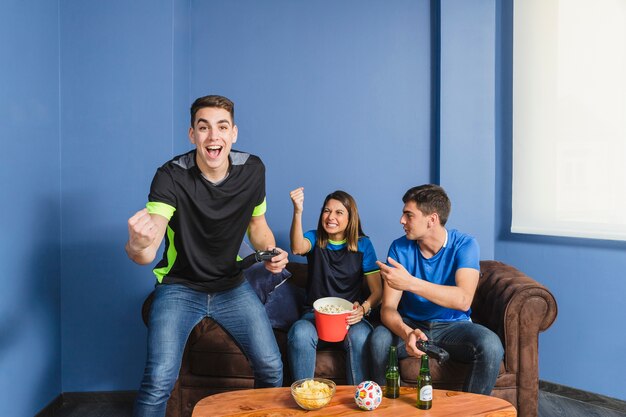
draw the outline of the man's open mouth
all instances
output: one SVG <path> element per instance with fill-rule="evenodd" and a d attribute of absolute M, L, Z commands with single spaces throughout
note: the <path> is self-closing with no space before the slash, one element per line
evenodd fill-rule
<path fill-rule="evenodd" d="M 212 146 L 209 146 L 205 148 L 210 158 L 217 158 L 220 154 L 222 150 L 222 146 L 216 145 Z"/>

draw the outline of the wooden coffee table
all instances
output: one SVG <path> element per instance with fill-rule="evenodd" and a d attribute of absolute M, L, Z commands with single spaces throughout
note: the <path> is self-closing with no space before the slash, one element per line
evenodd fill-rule
<path fill-rule="evenodd" d="M 371 412 L 360 410 L 354 402 L 355 386 L 337 386 L 335 394 L 329 405 L 317 411 L 305 411 L 297 405 L 291 395 L 290 387 L 240 390 L 217 394 L 204 398 L 195 406 L 192 417 L 222 417 L 226 416 L 249 417 L 282 417 L 303 415 L 314 416 L 346 416 L 373 417 L 426 416 L 432 417 L 441 416 L 464 416 L 512 417 L 517 415 L 516 409 L 506 401 L 495 397 L 454 391 L 433 390 L 433 407 L 429 410 L 420 410 L 415 407 L 416 399 L 416 388 L 401 387 L 400 397 L 396 399 L 383 398 L 379 407 Z"/>

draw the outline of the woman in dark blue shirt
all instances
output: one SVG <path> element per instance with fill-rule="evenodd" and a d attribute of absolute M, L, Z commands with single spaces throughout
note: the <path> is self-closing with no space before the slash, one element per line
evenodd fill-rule
<path fill-rule="evenodd" d="M 316 350 L 319 345 L 327 343 L 318 339 L 312 306 L 317 299 L 325 297 L 338 297 L 353 302 L 353 310 L 346 321 L 350 328 L 343 342 L 347 355 L 347 383 L 355 386 L 368 377 L 369 372 L 367 359 L 363 353 L 363 349 L 372 330 L 372 326 L 365 318 L 373 307 L 377 307 L 382 297 L 382 283 L 374 248 L 369 238 L 363 233 L 355 200 L 345 191 L 336 191 L 328 195 L 324 201 L 318 223 L 317 229 L 303 233 L 302 222 L 304 191 L 302 187 L 290 192 L 294 209 L 290 235 L 292 252 L 297 255 L 307 256 L 308 276 L 304 315 L 292 325 L 288 335 L 288 356 L 294 380 L 313 377 L 315 370 Z M 363 290 L 363 280 L 367 280 L 369 294 Z"/>

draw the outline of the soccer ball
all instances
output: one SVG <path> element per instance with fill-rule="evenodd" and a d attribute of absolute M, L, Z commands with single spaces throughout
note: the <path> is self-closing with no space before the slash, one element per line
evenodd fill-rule
<path fill-rule="evenodd" d="M 374 410 L 380 405 L 382 398 L 382 391 L 380 386 L 376 382 L 372 381 L 362 381 L 358 386 L 355 393 L 355 402 L 358 407 L 363 410 L 370 411 Z"/>

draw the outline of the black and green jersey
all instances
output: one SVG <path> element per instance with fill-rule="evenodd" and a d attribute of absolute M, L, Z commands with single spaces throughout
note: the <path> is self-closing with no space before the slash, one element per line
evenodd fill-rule
<path fill-rule="evenodd" d="M 163 258 L 153 270 L 160 284 L 180 283 L 197 290 L 209 292 L 221 291 L 236 287 L 244 278 L 236 263 L 237 254 L 252 216 L 265 214 L 265 167 L 257 156 L 233 150 L 230 154 L 230 171 L 226 178 L 216 185 L 204 178 L 195 161 L 196 151 L 192 150 L 171 160 L 158 169 L 152 181 L 147 207 L 149 212 L 158 214 L 170 219 L 166 232 Z"/>

